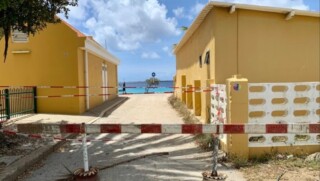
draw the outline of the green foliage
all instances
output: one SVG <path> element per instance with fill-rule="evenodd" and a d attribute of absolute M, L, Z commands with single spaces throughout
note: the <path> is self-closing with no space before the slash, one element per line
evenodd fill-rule
<path fill-rule="evenodd" d="M 194 137 L 194 138 L 197 144 L 201 148 L 204 150 L 210 151 L 208 150 L 213 150 L 213 144 L 212 146 L 213 138 L 210 134 L 199 134 Z"/>
<path fill-rule="evenodd" d="M 320 170 L 320 162 L 318 161 L 311 161 L 309 162 L 305 162 L 303 163 L 307 166 L 306 167 L 316 170 Z"/>
<path fill-rule="evenodd" d="M 185 104 L 180 100 L 172 95 L 168 99 L 169 104 L 183 117 L 183 121 L 188 124 L 195 124 L 199 123 L 199 120 L 190 112 Z"/>
<path fill-rule="evenodd" d="M 183 25 L 180 29 L 183 31 L 187 31 L 188 29 L 188 27 L 184 26 Z"/>
<path fill-rule="evenodd" d="M 199 124 L 200 122 L 188 109 L 186 105 L 180 100 L 174 96 L 173 95 L 168 98 L 169 105 L 170 104 L 183 118 L 184 123 L 189 124 Z M 211 143 L 212 145 L 212 136 L 209 134 L 196 134 L 198 135 L 194 136 L 194 139 L 197 145 L 204 150 L 211 150 L 213 149 Z"/>
<path fill-rule="evenodd" d="M 173 52 L 177 46 L 177 44 L 173 44 L 172 47 Z"/>
<path fill-rule="evenodd" d="M 266 163 L 272 159 L 276 158 L 275 157 L 275 152 L 274 154 L 272 153 L 264 153 L 264 154 L 257 156 L 252 156 L 249 161 L 254 164 L 262 163 Z"/>
<path fill-rule="evenodd" d="M 76 6 L 78 0 L 0 0 L 0 26 L 3 30 L 3 35 L 5 38 L 4 61 L 6 59 L 8 47 L 9 39 L 12 30 L 16 30 L 21 31 L 29 35 L 31 34 L 34 35 L 38 32 L 46 28 L 47 23 L 57 23 L 61 21 L 56 16 L 56 14 L 63 13 L 67 18 L 68 16 L 69 6 Z"/>
<path fill-rule="evenodd" d="M 251 165 L 253 165 L 248 161 L 249 160 L 245 158 L 240 156 L 232 155 L 230 156 L 229 157 L 230 161 L 232 161 L 233 166 L 238 169 L 242 168 L 243 167 L 247 167 Z"/>
<path fill-rule="evenodd" d="M 160 82 L 160 80 L 156 78 L 149 78 L 151 79 L 147 79 L 146 82 L 148 86 L 149 87 L 154 86 L 158 86 Z"/>

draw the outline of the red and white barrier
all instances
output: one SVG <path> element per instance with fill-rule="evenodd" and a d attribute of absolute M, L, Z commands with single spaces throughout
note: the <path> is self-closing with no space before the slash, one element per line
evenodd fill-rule
<path fill-rule="evenodd" d="M 9 98 L 12 99 L 22 99 L 20 98 L 26 99 L 37 98 L 35 99 L 52 98 L 69 98 L 84 97 L 88 96 L 93 97 L 102 96 L 119 95 L 128 95 L 145 94 L 170 94 L 175 93 L 171 91 L 167 91 L 165 92 L 153 92 L 135 93 L 131 93 L 109 94 L 83 94 L 65 95 L 58 95 L 40 96 L 32 96 L 14 97 Z M 1 98 L 5 98 L 5 96 L 0 96 Z"/>
<path fill-rule="evenodd" d="M 123 93 L 125 94 L 88 94 L 90 95 L 84 94 L 68 95 L 58 95 L 42 96 L 36 96 L 34 97 L 38 99 L 45 98 L 65 98 L 80 97 L 84 97 L 88 96 L 92 97 L 101 96 L 120 95 L 133 95 L 133 93 Z M 138 93 L 134 93 L 135 94 L 169 94 L 174 93 L 169 91 L 170 92 L 160 92 L 162 93 L 154 92 L 150 92 Z M 22 97 L 25 98 L 34 98 L 31 96 L 32 97 L 28 96 L 30 97 Z"/>
<path fill-rule="evenodd" d="M 0 86 L 0 88 L 29 88 L 48 89 L 77 89 L 94 88 L 113 89 L 120 89 L 124 88 L 129 89 L 143 88 L 156 89 L 161 88 L 180 89 L 188 89 L 186 90 L 182 90 L 185 92 L 195 92 L 199 91 L 210 92 L 213 90 L 213 87 L 181 87 L 171 86 L 165 87 L 161 86 L 157 87 L 139 86 L 124 86 L 126 87 L 118 86 Z"/>
<path fill-rule="evenodd" d="M 29 98 L 43 99 L 44 98 L 67 98 L 84 97 L 88 97 L 86 96 L 93 97 L 102 96 L 119 95 L 129 95 L 146 94 L 172 94 L 175 92 L 173 91 L 167 91 L 163 92 L 152 92 L 134 93 L 125 93 L 107 94 L 83 94 L 65 95 L 57 95 L 39 96 L 30 96 L 16 97 L 12 97 L 12 99 Z M 196 93 L 200 93 L 204 92 L 205 93 L 209 93 L 213 90 L 198 90 L 194 91 L 183 91 L 182 92 L 187 93 L 191 93 L 195 92 Z M 177 92 L 181 92 L 181 91 L 175 91 Z M 5 98 L 4 97 L 4 96 L 0 96 L 1 97 Z"/>
<path fill-rule="evenodd" d="M 297 134 L 320 133 L 320 123 L 315 123 L 313 124 L 91 124 L 87 125 L 77 124 L 17 124 L 18 132 L 33 134 L 39 133 L 46 134 L 53 134 L 76 133 L 86 133 L 90 134 L 97 133 L 116 133 L 114 134 L 128 133 L 145 134 L 149 133 L 172 134 L 199 134 L 204 133 L 227 134 L 272 134 L 276 133 L 289 134 Z"/>
<path fill-rule="evenodd" d="M 101 96 L 120 95 L 128 95 L 145 94 L 171 94 L 175 92 L 171 91 L 166 91 L 164 92 L 152 92 L 134 93 L 126 93 L 108 94 L 92 94 L 86 95 L 88 94 L 83 94 L 65 95 L 57 95 L 39 96 L 32 96 L 16 97 L 19 98 L 34 98 L 38 99 L 49 98 L 67 98 L 84 97 L 88 96 L 92 97 Z M 210 90 L 201 90 L 197 91 L 184 91 L 182 92 L 189 93 L 195 92 L 197 93 L 206 92 L 208 93 L 212 91 Z M 3 97 L 5 96 L 0 96 Z M 13 98 L 15 98 L 14 96 Z"/>
<path fill-rule="evenodd" d="M 41 98 L 67 98 L 78 97 L 82 97 L 91 96 L 89 97 L 98 96 L 108 96 L 113 94 L 88 94 L 90 95 L 84 94 L 76 94 L 74 95 L 58 95 L 42 96 L 36 96 L 34 97 L 38 99 Z"/>
<path fill-rule="evenodd" d="M 118 86 L 0 86 L 0 88 L 31 88 L 48 89 L 76 89 L 93 88 L 103 88 L 108 89 L 125 88 L 131 89 L 136 88 L 147 88 L 151 89 L 162 88 L 166 88 L 179 89 L 180 87 L 170 86 L 166 87 L 150 87 L 146 86 L 142 87 L 134 86 L 124 86 L 126 87 Z M 182 88 L 187 88 L 185 87 L 181 87 Z"/>

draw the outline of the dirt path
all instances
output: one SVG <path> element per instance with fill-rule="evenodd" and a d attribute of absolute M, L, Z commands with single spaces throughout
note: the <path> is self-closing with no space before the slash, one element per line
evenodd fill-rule
<path fill-rule="evenodd" d="M 202 180 L 201 172 L 205 170 L 209 170 L 211 165 L 211 153 L 200 150 L 195 144 L 191 135 L 183 135 L 177 134 L 173 135 L 163 134 L 102 134 L 96 135 L 89 135 L 89 139 L 108 139 L 113 140 L 108 142 L 89 142 L 88 146 L 90 165 L 97 166 L 105 166 L 138 157 L 147 154 L 158 152 L 168 152 L 168 155 L 154 156 L 141 159 L 104 170 L 99 173 L 101 181 L 106 180 L 118 181 L 167 180 L 188 180 L 193 181 Z M 171 107 L 167 102 L 168 95 L 160 94 L 162 95 L 135 95 L 129 96 L 129 100 L 127 101 L 105 118 L 99 120 L 94 123 L 152 123 L 183 124 L 182 118 Z M 57 152 L 51 155 L 44 162 L 44 166 L 31 173 L 25 180 L 31 181 L 42 180 L 54 180 L 60 177 L 67 172 L 63 165 L 72 170 L 82 166 L 82 151 L 80 142 L 72 142 L 67 144 Z M 229 170 L 220 166 L 218 169 L 228 174 L 228 180 L 235 180 L 239 181 L 244 180 L 242 174 L 235 170 Z"/>

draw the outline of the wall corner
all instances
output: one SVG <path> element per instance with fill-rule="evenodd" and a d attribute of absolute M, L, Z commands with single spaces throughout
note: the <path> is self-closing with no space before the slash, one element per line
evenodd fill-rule
<path fill-rule="evenodd" d="M 226 80 L 226 90 L 228 103 L 227 106 L 227 124 L 244 124 L 248 123 L 248 107 L 249 103 L 248 96 L 248 79 L 243 78 L 239 75 L 235 75 L 230 78 Z M 234 155 L 238 157 L 249 158 L 248 135 L 244 134 L 235 135 L 229 134 L 231 135 L 227 135 L 228 139 L 227 145 L 227 149 L 229 154 Z"/>

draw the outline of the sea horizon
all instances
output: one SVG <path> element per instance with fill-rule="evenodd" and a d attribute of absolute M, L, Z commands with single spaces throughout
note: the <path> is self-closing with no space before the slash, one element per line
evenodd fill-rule
<path fill-rule="evenodd" d="M 147 89 L 148 85 L 147 85 L 146 81 L 131 81 L 125 82 L 126 84 L 125 86 L 131 88 L 126 88 L 126 93 L 133 94 L 139 94 L 148 92 L 149 93 L 159 93 L 172 92 L 173 90 L 173 81 L 167 80 L 163 80 L 165 81 L 160 81 L 158 86 L 155 88 L 151 88 Z M 118 89 L 119 93 L 123 93 L 123 87 L 122 89 L 123 83 L 124 82 L 119 82 L 119 86 L 120 88 Z"/>
<path fill-rule="evenodd" d="M 126 83 L 128 82 L 129 83 L 137 83 L 146 82 L 146 80 L 141 80 L 139 81 L 119 81 L 119 83 L 127 82 Z M 173 80 L 160 80 L 160 82 L 173 82 Z"/>

